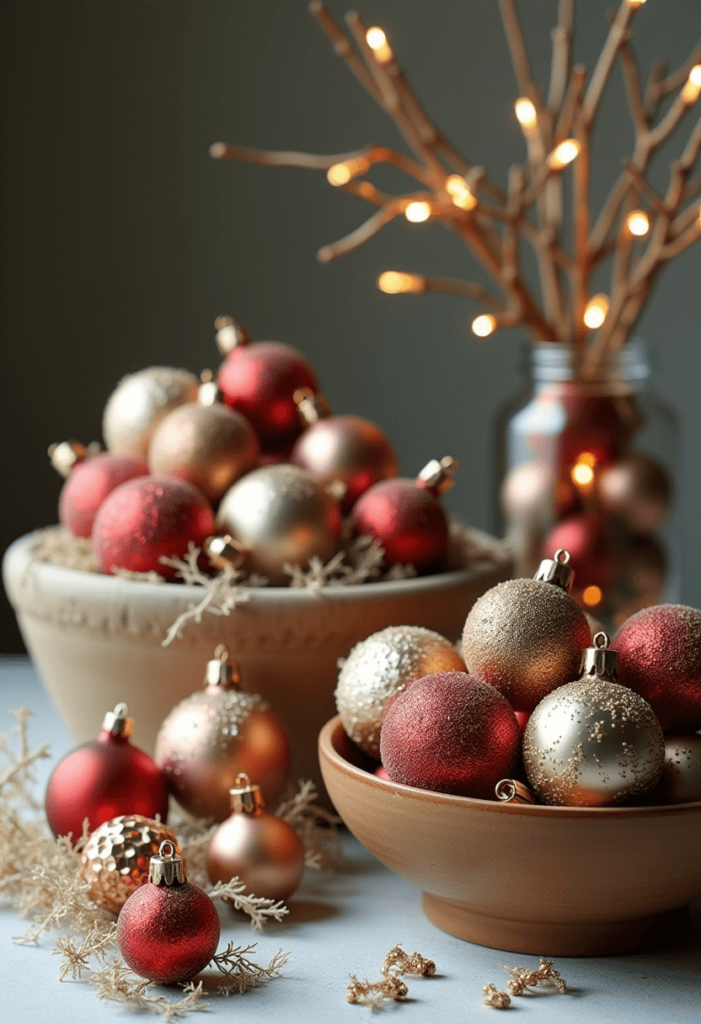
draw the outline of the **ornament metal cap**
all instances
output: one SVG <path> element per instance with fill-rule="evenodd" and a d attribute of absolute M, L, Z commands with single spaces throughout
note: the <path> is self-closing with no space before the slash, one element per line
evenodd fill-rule
<path fill-rule="evenodd" d="M 250 782 L 249 776 L 245 773 L 239 773 L 235 781 L 235 787 L 230 790 L 232 812 L 243 812 L 252 813 L 265 807 L 265 801 L 260 786 Z"/>
<path fill-rule="evenodd" d="M 128 707 L 126 703 L 120 702 L 115 707 L 113 711 L 107 712 L 103 720 L 102 729 L 109 732 L 113 736 L 127 738 L 131 735 L 133 727 L 133 719 L 128 716 Z"/>
<path fill-rule="evenodd" d="M 243 563 L 245 559 L 245 552 L 235 539 L 228 534 L 207 538 L 204 543 L 204 552 L 213 568 L 221 570 L 228 569 L 238 569 Z"/>
<path fill-rule="evenodd" d="M 610 638 L 607 633 L 602 631 L 595 634 L 592 647 L 586 648 L 583 653 L 581 675 L 582 679 L 591 678 L 596 678 L 615 683 L 618 675 L 618 652 L 609 649 Z"/>
<path fill-rule="evenodd" d="M 239 666 L 237 662 L 229 660 L 229 652 L 225 645 L 217 645 L 214 658 L 208 661 L 204 680 L 207 687 L 239 688 L 241 680 Z"/>
<path fill-rule="evenodd" d="M 216 318 L 215 323 L 216 334 L 215 340 L 220 353 L 225 356 L 236 348 L 250 344 L 252 340 L 252 336 L 249 330 L 243 325 L 235 321 L 231 316 L 221 315 Z"/>
<path fill-rule="evenodd" d="M 571 590 L 575 574 L 573 569 L 569 566 L 570 554 L 566 549 L 557 549 L 552 559 L 547 558 L 542 560 L 538 569 L 533 578 L 534 580 L 541 581 L 555 585 L 568 592 Z"/>
<path fill-rule="evenodd" d="M 160 845 L 158 854 L 151 858 L 149 866 L 149 882 L 158 885 L 171 886 L 184 883 L 186 879 L 185 865 L 183 857 L 177 853 L 174 844 L 168 840 L 164 840 Z"/>
<path fill-rule="evenodd" d="M 311 426 L 315 423 L 324 418 L 328 418 L 331 414 L 331 408 L 327 399 L 322 394 L 315 394 L 309 387 L 303 387 L 296 390 L 293 395 L 293 399 L 297 406 L 301 419 L 306 426 Z"/>
<path fill-rule="evenodd" d="M 495 794 L 498 800 L 505 803 L 535 804 L 535 796 L 531 789 L 523 783 L 518 780 L 510 779 L 502 779 L 495 785 Z"/>
<path fill-rule="evenodd" d="M 200 379 L 201 383 L 198 392 L 197 401 L 199 405 L 206 406 L 214 406 L 223 402 L 223 393 L 219 387 L 214 373 L 209 369 L 204 369 L 200 375 Z"/>
<path fill-rule="evenodd" d="M 439 460 L 433 459 L 418 473 L 417 480 L 436 495 L 442 495 L 446 493 L 453 487 L 455 482 L 454 478 L 459 466 L 458 460 L 448 456 Z"/>
<path fill-rule="evenodd" d="M 67 478 L 76 464 L 85 460 L 88 452 L 85 446 L 79 441 L 72 439 L 58 443 L 54 443 L 50 445 L 47 452 L 53 467 L 62 477 Z"/>

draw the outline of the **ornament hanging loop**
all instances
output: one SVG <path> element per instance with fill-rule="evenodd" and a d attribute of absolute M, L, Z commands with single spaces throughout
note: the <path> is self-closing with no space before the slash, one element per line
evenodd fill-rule
<path fill-rule="evenodd" d="M 293 399 L 298 408 L 300 418 L 306 427 L 310 426 L 322 419 L 328 418 L 331 414 L 331 407 L 325 396 L 314 393 L 310 387 L 297 388 L 293 395 Z"/>
<path fill-rule="evenodd" d="M 128 716 L 128 705 L 124 702 L 119 702 L 115 707 L 113 711 L 107 712 L 103 720 L 102 729 L 108 732 L 114 737 L 120 737 L 126 739 L 130 736 L 133 728 L 133 719 Z"/>
<path fill-rule="evenodd" d="M 437 496 L 445 494 L 454 486 L 456 474 L 459 468 L 459 461 L 447 455 L 440 460 L 431 460 L 419 473 L 417 478 L 420 483 Z"/>
<path fill-rule="evenodd" d="M 252 340 L 252 336 L 249 330 L 243 325 L 236 322 L 231 316 L 224 315 L 216 317 L 215 324 L 216 333 L 215 338 L 217 348 L 224 357 L 236 348 L 250 344 Z"/>
<path fill-rule="evenodd" d="M 238 773 L 235 782 L 235 787 L 230 790 L 232 812 L 239 812 L 254 813 L 265 808 L 265 801 L 260 786 L 251 782 L 249 776 L 245 773 Z"/>
<path fill-rule="evenodd" d="M 186 879 L 184 860 L 177 852 L 175 845 L 169 840 L 164 840 L 160 845 L 158 855 L 151 858 L 149 868 L 149 882 L 158 885 L 170 886 L 184 883 Z"/>
<path fill-rule="evenodd" d="M 204 369 L 200 375 L 200 379 L 201 383 L 198 389 L 197 398 L 198 404 L 204 406 L 213 406 L 221 404 L 224 399 L 223 393 L 219 387 L 217 381 L 215 374 L 209 369 Z"/>

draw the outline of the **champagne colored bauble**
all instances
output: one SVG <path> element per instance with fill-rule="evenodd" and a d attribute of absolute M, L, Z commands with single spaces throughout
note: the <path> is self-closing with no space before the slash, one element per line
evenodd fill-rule
<path fill-rule="evenodd" d="M 119 383 L 106 404 L 103 416 L 103 434 L 108 450 L 116 455 L 126 455 L 146 458 L 150 439 L 157 423 L 171 410 L 182 404 L 196 401 L 200 383 L 196 376 L 188 371 L 160 366 L 154 366 L 124 377 Z"/>
<path fill-rule="evenodd" d="M 230 812 L 230 792 L 238 775 L 243 772 L 258 778 L 266 799 L 273 800 L 279 795 L 289 772 L 290 750 L 286 734 L 267 703 L 258 694 L 243 692 L 237 664 L 228 661 L 228 651 L 221 645 L 207 666 L 205 678 L 206 688 L 196 692 L 174 707 L 161 726 L 156 743 L 155 762 L 163 771 L 173 796 L 187 811 L 197 817 L 223 821 Z"/>
<path fill-rule="evenodd" d="M 468 671 L 496 687 L 517 711 L 532 711 L 546 694 L 578 675 L 583 652 L 591 640 L 590 627 L 584 614 L 569 593 L 559 585 L 536 578 L 511 580 L 497 585 L 479 598 L 468 615 L 463 632 L 463 654 Z M 541 564 L 553 564 L 549 559 Z"/>
<path fill-rule="evenodd" d="M 620 682 L 634 690 L 648 701 L 657 715 L 665 731 L 677 726 L 701 726 L 701 611 L 684 605 L 664 604 L 640 610 L 623 623 L 614 640 L 614 648 L 620 653 L 621 663 L 619 671 Z"/>
<path fill-rule="evenodd" d="M 671 486 L 667 473 L 652 459 L 639 453 L 630 453 L 622 459 L 603 469 L 598 478 L 598 492 L 602 507 L 608 513 L 619 517 L 629 529 L 636 533 L 649 533 L 659 527 L 668 514 L 671 498 Z"/>
<path fill-rule="evenodd" d="M 682 803 L 696 801 L 701 801 L 701 734 L 665 736 L 665 756 L 662 775 L 663 788 L 666 800 L 670 803 Z"/>
<path fill-rule="evenodd" d="M 122 484 L 111 493 L 99 509 L 93 525 L 92 542 L 100 567 L 104 573 L 112 574 L 117 567 L 136 572 L 157 572 L 166 579 L 174 579 L 177 570 L 160 562 L 161 557 L 184 557 L 187 553 L 190 542 L 201 548 L 207 538 L 216 532 L 213 510 L 202 492 L 187 482 L 167 477 L 140 477 Z"/>
<path fill-rule="evenodd" d="M 159 984 L 174 984 L 187 981 L 201 972 L 215 955 L 220 935 L 220 920 L 214 903 L 203 890 L 187 881 L 184 862 L 171 842 L 165 841 L 160 846 L 159 854 L 151 859 L 148 882 L 136 891 L 126 902 L 120 913 L 117 925 L 117 942 L 126 963 L 137 974 Z"/>
<path fill-rule="evenodd" d="M 161 822 L 141 815 L 134 814 L 115 817 L 104 822 L 94 830 L 85 846 L 80 859 L 80 877 L 91 885 L 88 894 L 93 901 L 116 915 L 134 891 L 148 881 L 150 860 L 158 851 L 162 842 L 167 840 L 173 843 L 179 854 L 180 850 L 174 833 Z"/>
<path fill-rule="evenodd" d="M 558 688 L 543 699 L 530 717 L 523 739 L 523 760 L 529 782 L 541 801 L 560 806 L 610 806 L 643 797 L 653 790 L 660 778 L 664 759 L 664 737 L 658 720 L 649 704 L 633 691 L 615 682 L 617 653 L 606 649 L 608 638 L 605 633 L 597 633 L 592 647 L 586 650 L 582 678 Z"/>
<path fill-rule="evenodd" d="M 249 568 L 266 576 L 272 585 L 283 585 L 291 579 L 284 569 L 285 564 L 307 566 L 310 558 L 317 558 L 326 563 L 340 547 L 341 513 L 338 505 L 311 473 L 296 466 L 281 464 L 258 468 L 235 483 L 223 498 L 217 516 L 218 529 L 232 536 L 246 553 Z"/>
<path fill-rule="evenodd" d="M 258 442 L 252 427 L 243 416 L 222 404 L 203 405 L 197 401 L 180 406 L 171 412 L 157 425 L 150 442 L 148 456 L 150 470 L 153 475 L 177 477 L 198 487 L 210 501 L 216 504 L 237 479 L 256 466 L 259 454 Z"/>
<path fill-rule="evenodd" d="M 91 534 L 96 514 L 101 505 L 116 487 L 133 478 L 145 476 L 148 472 L 147 460 L 133 456 L 120 456 L 107 453 L 100 453 L 78 462 L 72 470 L 61 491 L 59 502 L 59 520 L 74 536 L 89 538 Z"/>
<path fill-rule="evenodd" d="M 382 763 L 391 781 L 424 789 L 492 800 L 497 782 L 511 774 L 517 762 L 521 739 L 521 732 L 514 713 L 508 702 L 494 687 L 466 673 L 453 671 L 429 675 L 417 680 L 395 698 L 387 710 L 380 737 Z"/>
<path fill-rule="evenodd" d="M 414 680 L 426 675 L 451 671 L 465 671 L 463 659 L 446 639 L 434 631 L 419 626 L 391 626 L 374 634 L 354 647 L 340 670 L 335 696 L 338 711 L 347 734 L 365 753 L 375 758 L 380 758 L 380 732 L 387 707 L 394 696 L 405 689 Z"/>
<path fill-rule="evenodd" d="M 247 775 L 241 774 L 231 792 L 231 814 L 218 828 L 210 841 L 206 863 L 207 873 L 212 883 L 226 883 L 236 876 L 244 883 L 248 892 L 267 899 L 286 901 L 296 890 L 302 878 L 305 857 L 303 845 L 293 828 L 284 821 L 267 812 L 260 787 L 251 783 Z"/>

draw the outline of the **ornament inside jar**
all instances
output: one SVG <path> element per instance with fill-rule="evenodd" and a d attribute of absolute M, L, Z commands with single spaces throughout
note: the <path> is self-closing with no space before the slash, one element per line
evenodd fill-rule
<path fill-rule="evenodd" d="M 482 678 L 502 692 L 516 711 L 530 712 L 551 691 L 575 677 L 579 670 L 583 653 L 591 641 L 590 627 L 584 613 L 569 593 L 574 578 L 568 551 L 557 550 L 553 559 L 543 559 L 534 579 L 516 579 L 504 582 L 489 590 L 476 601 L 467 618 L 463 634 L 463 654 L 468 671 Z"/>
<path fill-rule="evenodd" d="M 523 739 L 523 760 L 529 782 L 542 803 L 564 806 L 607 806 L 628 802 L 651 793 L 661 777 L 665 753 L 664 737 L 658 720 L 649 704 L 635 692 L 617 683 L 618 653 L 608 649 L 609 639 L 604 631 L 594 637 L 594 645 L 585 650 L 580 679 L 557 688 L 543 699 L 530 717 Z"/>
<path fill-rule="evenodd" d="M 149 756 L 129 742 L 133 725 L 126 704 L 120 702 L 112 712 L 106 714 L 98 737 L 74 749 L 59 762 L 49 779 L 45 799 L 47 820 L 54 836 L 71 834 L 74 844 L 81 837 L 83 821 L 87 818 L 91 830 L 117 815 L 136 814 L 152 819 L 158 815 L 166 822 L 168 809 L 168 788 L 164 774 Z"/>
<path fill-rule="evenodd" d="M 214 956 L 220 938 L 220 920 L 214 903 L 202 889 L 188 881 L 182 856 L 178 855 L 173 843 L 167 840 L 161 843 L 158 855 L 151 858 L 149 869 L 149 881 L 134 892 L 122 907 L 117 924 L 117 942 L 127 965 L 137 974 L 159 984 L 174 984 L 187 981 L 202 971 Z"/>
<path fill-rule="evenodd" d="M 197 377 L 188 371 L 169 367 L 155 366 L 127 375 L 121 380 L 108 400 L 103 415 L 103 434 L 108 450 L 116 455 L 126 455 L 146 458 L 150 439 L 157 423 L 170 411 L 181 404 L 196 401 L 199 384 Z"/>
<path fill-rule="evenodd" d="M 292 449 L 289 461 L 311 472 L 325 484 L 340 480 L 347 486 L 341 504 L 343 512 L 348 512 L 358 498 L 372 485 L 383 479 L 397 476 L 398 463 L 391 443 L 382 430 L 369 420 L 356 415 L 333 415 L 325 398 L 307 389 L 297 389 L 294 395 L 305 430 Z"/>
<path fill-rule="evenodd" d="M 289 742 L 283 728 L 261 696 L 241 690 L 240 667 L 231 660 L 225 645 L 219 645 L 206 668 L 205 687 L 179 703 L 164 720 L 156 740 L 155 761 L 163 772 L 173 795 L 179 804 L 196 817 L 223 821 L 230 812 L 230 791 L 240 773 L 245 772 L 257 778 L 266 797 L 272 801 L 279 795 L 289 772 L 290 754 Z"/>
<path fill-rule="evenodd" d="M 411 564 L 419 571 L 438 570 L 444 565 L 448 550 L 449 532 L 447 516 L 440 498 L 452 488 L 459 463 L 450 456 L 439 460 L 432 460 L 423 468 L 416 479 L 393 478 L 380 481 L 366 490 L 356 502 L 350 515 L 354 534 L 370 536 L 382 546 L 386 565 Z"/>
<path fill-rule="evenodd" d="M 209 843 L 206 866 L 211 883 L 226 883 L 236 876 L 245 884 L 247 891 L 257 896 L 278 901 L 286 901 L 297 889 L 304 871 L 304 848 L 294 829 L 284 821 L 266 811 L 264 798 L 259 786 L 251 783 L 247 774 L 241 773 L 231 791 L 231 814 L 217 829 Z"/>
<path fill-rule="evenodd" d="M 318 387 L 315 371 L 300 352 L 288 345 L 272 341 L 254 343 L 248 330 L 228 316 L 219 316 L 215 322 L 217 347 L 225 359 L 218 372 L 218 383 L 227 404 L 245 416 L 255 429 L 265 449 L 274 448 L 293 442 L 303 429 L 293 395 L 298 388 L 308 388 L 315 392 Z"/>

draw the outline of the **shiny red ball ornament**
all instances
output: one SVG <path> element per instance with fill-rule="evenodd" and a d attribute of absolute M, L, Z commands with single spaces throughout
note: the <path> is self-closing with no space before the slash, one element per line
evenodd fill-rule
<path fill-rule="evenodd" d="M 136 572 L 156 571 L 166 579 L 174 579 L 175 569 L 160 563 L 160 557 L 185 557 L 190 542 L 201 548 L 207 538 L 216 533 L 214 513 L 205 496 L 191 484 L 169 477 L 140 477 L 121 485 L 112 492 L 99 509 L 93 526 L 92 541 L 99 565 L 104 573 L 112 574 L 117 567 Z"/>
<path fill-rule="evenodd" d="M 382 545 L 386 564 L 410 563 L 419 571 L 439 567 L 447 556 L 449 536 L 448 520 L 440 498 L 453 484 L 458 462 L 446 456 L 442 461 L 434 460 L 426 466 L 415 480 L 396 478 L 380 481 L 369 488 L 358 500 L 352 509 L 351 520 L 355 535 L 370 535 Z"/>
<path fill-rule="evenodd" d="M 101 452 L 76 463 L 61 491 L 59 502 L 59 520 L 76 537 L 90 537 L 97 512 L 108 496 L 120 485 L 134 478 L 145 476 L 148 472 L 147 460 L 134 456 L 120 456 Z"/>
<path fill-rule="evenodd" d="M 673 727 L 701 725 L 701 611 L 687 606 L 674 604 L 661 604 L 641 610 L 624 622 L 616 636 L 612 646 L 620 655 L 618 682 L 636 691 L 651 705 L 665 731 Z"/>
<path fill-rule="evenodd" d="M 521 733 L 517 719 L 508 701 L 496 688 L 473 676 L 458 671 L 428 675 L 414 682 L 396 697 L 386 713 L 380 737 L 382 763 L 391 781 L 425 789 L 465 796 L 492 799 L 496 783 L 513 772 L 520 751 Z"/>
<path fill-rule="evenodd" d="M 72 834 L 74 843 L 81 837 L 83 820 L 87 817 L 91 831 L 116 816 L 137 814 L 153 820 L 158 814 L 165 823 L 168 810 L 168 790 L 165 776 L 148 755 L 128 742 L 134 720 L 128 717 L 126 704 L 122 703 L 106 714 L 99 737 L 74 749 L 55 768 L 49 780 L 45 800 L 46 813 L 49 825 L 55 836 Z"/>
<path fill-rule="evenodd" d="M 137 974 L 159 984 L 174 984 L 188 981 L 204 969 L 215 954 L 220 936 L 220 920 L 214 903 L 202 889 L 187 881 L 183 858 L 175 853 L 174 845 L 166 840 L 161 844 L 158 856 L 151 858 L 148 882 L 135 891 L 122 907 L 117 924 L 117 941 L 122 955 L 128 966 Z"/>
<path fill-rule="evenodd" d="M 555 525 L 547 536 L 542 546 L 542 557 L 546 557 L 549 552 L 559 549 L 570 551 L 572 568 L 576 571 L 578 590 L 593 586 L 597 586 L 603 590 L 615 581 L 623 572 L 623 560 L 621 552 L 621 546 L 603 518 L 596 516 L 584 514 L 571 516 L 562 520 Z"/>

